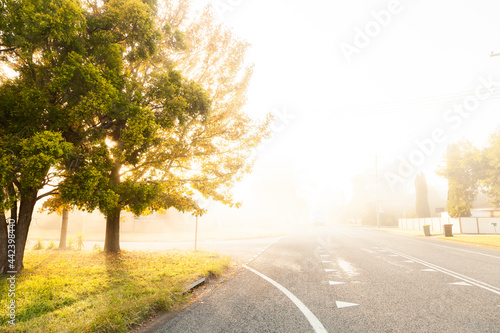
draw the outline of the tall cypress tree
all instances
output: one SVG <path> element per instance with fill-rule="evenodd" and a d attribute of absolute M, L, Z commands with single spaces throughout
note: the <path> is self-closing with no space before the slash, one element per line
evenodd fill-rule
<path fill-rule="evenodd" d="M 416 177 L 415 181 L 416 201 L 416 211 L 417 217 L 422 218 L 431 217 L 429 205 L 428 200 L 428 189 L 424 173 L 419 173 Z"/>

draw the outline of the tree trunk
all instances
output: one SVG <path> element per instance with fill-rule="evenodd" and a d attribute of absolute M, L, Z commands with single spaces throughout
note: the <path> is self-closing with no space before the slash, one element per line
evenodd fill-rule
<path fill-rule="evenodd" d="M 7 221 L 6 217 L 4 211 L 0 212 L 0 274 L 4 274 L 6 272 L 7 264 L 8 240 Z"/>
<path fill-rule="evenodd" d="M 31 222 L 32 216 L 36 201 L 38 190 L 36 189 L 31 189 L 21 196 L 18 214 L 17 211 L 11 210 L 11 216 L 10 221 L 15 221 L 13 225 L 14 227 L 11 232 L 14 234 L 15 244 L 15 256 L 14 258 L 10 257 L 8 251 L 0 259 L 1 266 L 0 267 L 0 272 L 4 274 L 8 272 L 15 272 L 19 273 L 24 267 L 23 262 L 28 233 Z M 0 213 L 0 220 L 5 219 L 5 215 Z M 0 234 L 4 237 L 4 231 L 1 231 Z M 17 221 L 12 217 L 18 217 Z M 0 224 L 5 222 L 0 221 Z M 7 230 L 6 225 L 5 226 L 5 230 Z M 4 253 L 1 250 L 0 253 Z"/>
<path fill-rule="evenodd" d="M 106 220 L 106 233 L 105 238 L 104 251 L 110 253 L 118 253 L 120 250 L 119 234 L 120 224 L 120 218 L 121 206 L 117 205 L 107 213 Z M 115 189 L 119 187 L 120 181 L 120 175 L 121 163 L 115 161 L 113 169 L 111 175 L 111 180 L 112 184 Z"/>
<path fill-rule="evenodd" d="M 68 223 L 69 216 L 69 212 L 67 209 L 63 209 L 62 214 L 62 223 L 61 227 L 60 236 L 59 250 L 66 250 L 67 237 Z"/>
<path fill-rule="evenodd" d="M 17 222 L 18 220 L 18 205 L 17 201 L 15 202 L 14 202 L 13 206 L 10 211 L 11 214 L 10 219 L 11 219 Z"/>
<path fill-rule="evenodd" d="M 18 219 L 15 232 L 16 246 L 15 266 L 14 271 L 19 272 L 24 268 L 23 260 L 24 256 L 28 233 L 31 222 L 34 209 L 36 203 L 38 190 L 37 189 L 33 189 L 21 196 L 20 206 L 19 211 Z"/>
<path fill-rule="evenodd" d="M 106 233 L 105 238 L 104 251 L 110 253 L 118 253 L 120 250 L 119 230 L 120 228 L 120 214 L 121 208 L 116 208 L 111 213 L 106 216 Z"/>

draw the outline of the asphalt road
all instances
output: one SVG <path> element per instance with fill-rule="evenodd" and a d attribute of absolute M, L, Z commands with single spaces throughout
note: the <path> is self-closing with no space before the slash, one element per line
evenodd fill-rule
<path fill-rule="evenodd" d="M 235 277 L 229 280 L 174 317 L 155 332 L 403 332 L 500 332 L 500 251 L 412 236 L 401 235 L 368 229 L 341 226 L 296 229 L 280 239 L 263 241 L 260 248 L 246 246 L 246 264 Z"/>

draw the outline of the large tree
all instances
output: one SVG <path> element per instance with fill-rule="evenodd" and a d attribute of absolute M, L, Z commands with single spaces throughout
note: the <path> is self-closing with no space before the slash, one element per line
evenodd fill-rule
<path fill-rule="evenodd" d="M 164 6 L 159 9 L 150 1 L 128 0 L 86 1 L 81 8 L 78 1 L 60 0 L 52 7 L 33 0 L 22 2 L 36 15 L 45 11 L 46 27 L 49 31 L 57 8 L 67 8 L 80 14 L 71 24 L 79 29 L 72 33 L 67 31 L 62 43 L 58 39 L 61 34 L 55 33 L 46 44 L 28 50 L 36 62 L 28 65 L 28 78 L 18 76 L 13 82 L 31 81 L 37 70 L 43 71 L 51 85 L 41 84 L 41 94 L 55 95 L 46 103 L 59 122 L 51 123 L 52 130 L 62 136 L 61 143 L 71 143 L 72 149 L 51 162 L 46 169 L 57 170 L 58 185 L 45 195 L 57 195 L 55 202 L 88 210 L 99 209 L 106 217 L 106 232 L 105 251 L 119 252 L 119 236 L 120 212 L 125 209 L 137 214 L 174 207 L 180 211 L 203 212 L 192 198 L 194 191 L 229 205 L 234 204 L 229 190 L 251 167 L 250 151 L 267 133 L 268 122 L 254 123 L 242 111 L 251 68 L 243 65 L 246 43 L 236 40 L 219 26 L 205 35 L 203 40 L 195 38 L 202 31 L 187 33 L 187 44 L 178 24 L 169 24 Z M 204 57 L 192 57 L 200 52 L 199 47 L 210 50 L 214 47 L 203 41 L 207 38 L 215 41 L 222 38 L 226 53 L 216 65 Z M 4 43 L 7 63 L 22 62 L 18 54 L 23 45 Z M 199 64 L 188 69 L 179 65 L 183 61 L 172 61 L 175 55 Z M 20 10 L 14 0 L 5 5 L 6 13 L 13 16 Z M 175 65 L 187 72 L 190 78 L 201 82 L 204 87 L 184 77 Z M 49 181 L 48 170 L 35 192 Z M 21 25 L 30 25 L 29 16 L 21 16 Z M 32 108 L 24 108 L 24 115 L 32 115 Z M 14 31 L 22 41 L 24 31 Z M 44 127 L 33 125 L 34 132 Z M 212 60 L 219 54 L 209 53 Z M 51 43 L 59 45 L 55 51 Z M 14 99 L 12 94 L 4 102 Z M 61 29 L 69 22 L 59 24 Z M 10 66 L 19 72 L 20 67 Z"/>
<path fill-rule="evenodd" d="M 98 158 L 84 166 L 94 171 L 112 168 L 104 178 L 99 171 L 93 185 L 82 191 L 80 183 L 93 177 L 84 170 L 75 172 L 62 187 L 61 194 L 65 197 L 74 199 L 71 203 L 88 207 L 98 207 L 107 217 L 105 251 L 119 252 L 119 218 L 121 210 L 126 209 L 137 215 L 156 210 L 164 210 L 172 207 L 182 212 L 195 211 L 197 215 L 203 212 L 193 198 L 194 191 L 225 204 L 234 205 L 230 191 L 231 187 L 251 168 L 250 152 L 268 132 L 267 128 L 268 122 L 255 123 L 241 110 L 245 102 L 247 85 L 252 70 L 244 66 L 244 55 L 247 44 L 235 39 L 219 25 L 216 30 L 207 30 L 201 27 L 194 33 L 188 26 L 172 25 L 168 22 L 182 22 L 179 17 L 169 17 L 165 8 L 161 6 L 155 18 L 157 28 L 167 33 L 168 39 L 159 39 L 157 52 L 137 66 L 129 69 L 135 83 L 130 89 L 134 97 L 141 96 L 140 105 L 153 116 L 142 114 L 140 118 L 128 118 L 125 130 L 120 128 L 108 139 L 114 144 L 106 146 L 107 152 L 91 154 Z M 207 51 L 206 41 L 195 37 L 203 30 L 204 38 L 223 41 L 217 66 L 202 55 Z M 176 66 L 193 81 L 187 82 L 171 66 Z M 98 198 L 103 192 L 107 193 L 104 197 L 104 205 L 88 198 Z M 190 59 L 192 65 L 189 69 L 182 66 L 182 59 Z M 201 83 L 208 93 L 207 97 L 201 88 L 194 81 Z M 183 27 L 187 30 L 186 34 L 179 32 Z M 198 20 L 205 20 L 207 16 L 200 16 Z M 210 57 L 217 57 L 217 54 L 208 53 Z M 114 156 L 112 163 L 108 162 L 110 156 Z M 213 103 L 210 109 L 208 100 Z"/>
<path fill-rule="evenodd" d="M 3 165 L 0 169 L 0 273 L 9 270 L 20 271 L 23 266 L 24 250 L 35 202 L 48 194 L 38 192 L 56 176 L 53 167 L 68 158 L 72 149 L 82 136 L 76 131 L 86 113 L 80 106 L 100 99 L 106 91 L 95 70 L 81 56 L 84 46 L 82 37 L 86 30 L 84 13 L 78 2 L 69 0 L 27 1 L 0 1 L 0 66 L 3 72 L 0 85 L 0 160 Z M 5 211 L 10 211 L 9 218 L 15 221 L 15 258 L 9 257 L 10 261 L 7 267 L 5 236 L 7 232 Z"/>
<path fill-rule="evenodd" d="M 471 210 L 478 191 L 478 187 L 479 177 L 477 173 L 479 158 L 479 151 L 468 142 L 455 143 L 448 146 L 446 156 L 445 166 L 438 171 L 438 175 L 445 177 L 448 181 L 448 199 L 447 208 L 448 214 L 452 217 L 467 217 L 471 216 Z"/>
<path fill-rule="evenodd" d="M 168 57 L 170 51 L 185 48 L 180 31 L 158 17 L 156 8 L 151 1 L 127 0 L 92 1 L 80 2 L 76 0 L 12 1 L 0 2 L 1 59 L 14 73 L 10 78 L 4 77 L 0 89 L 0 157 L 1 212 L 0 239 L 2 246 L 0 271 L 6 271 L 5 260 L 6 210 L 11 210 L 10 217 L 16 219 L 16 270 L 21 270 L 25 243 L 35 202 L 44 196 L 57 195 L 64 203 L 89 210 L 98 209 L 106 215 L 106 251 L 119 251 L 119 218 L 121 209 L 128 209 L 137 214 L 174 207 L 181 211 L 202 211 L 191 197 L 194 190 L 228 204 L 233 203 L 228 189 L 250 168 L 249 151 L 266 133 L 266 124 L 254 124 L 239 110 L 243 102 L 240 91 L 245 90 L 245 86 L 234 91 L 237 98 L 225 98 L 225 108 L 211 108 L 210 99 L 200 85 L 183 77 Z M 60 181 L 52 190 L 39 195 L 39 191 L 53 180 Z"/>

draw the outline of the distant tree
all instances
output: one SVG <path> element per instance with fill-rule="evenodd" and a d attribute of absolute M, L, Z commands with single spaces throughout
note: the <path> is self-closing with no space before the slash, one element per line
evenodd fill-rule
<path fill-rule="evenodd" d="M 416 203 L 416 214 L 418 218 L 424 218 L 431 217 L 429 205 L 428 200 L 428 191 L 426 179 L 424 173 L 419 173 L 416 177 L 415 181 Z"/>
<path fill-rule="evenodd" d="M 447 208 L 448 214 L 452 217 L 467 217 L 471 215 L 472 206 L 478 192 L 479 177 L 477 172 L 478 168 L 478 161 L 480 157 L 479 151 L 468 142 L 464 142 L 456 144 L 448 145 L 445 162 L 445 166 L 438 171 L 437 174 L 444 177 L 448 180 L 448 199 Z"/>
<path fill-rule="evenodd" d="M 481 189 L 487 196 L 489 202 L 496 207 L 500 207 L 500 130 L 498 130 L 491 135 L 488 146 L 483 149 L 478 163 L 477 164 L 476 172 L 480 181 Z"/>

